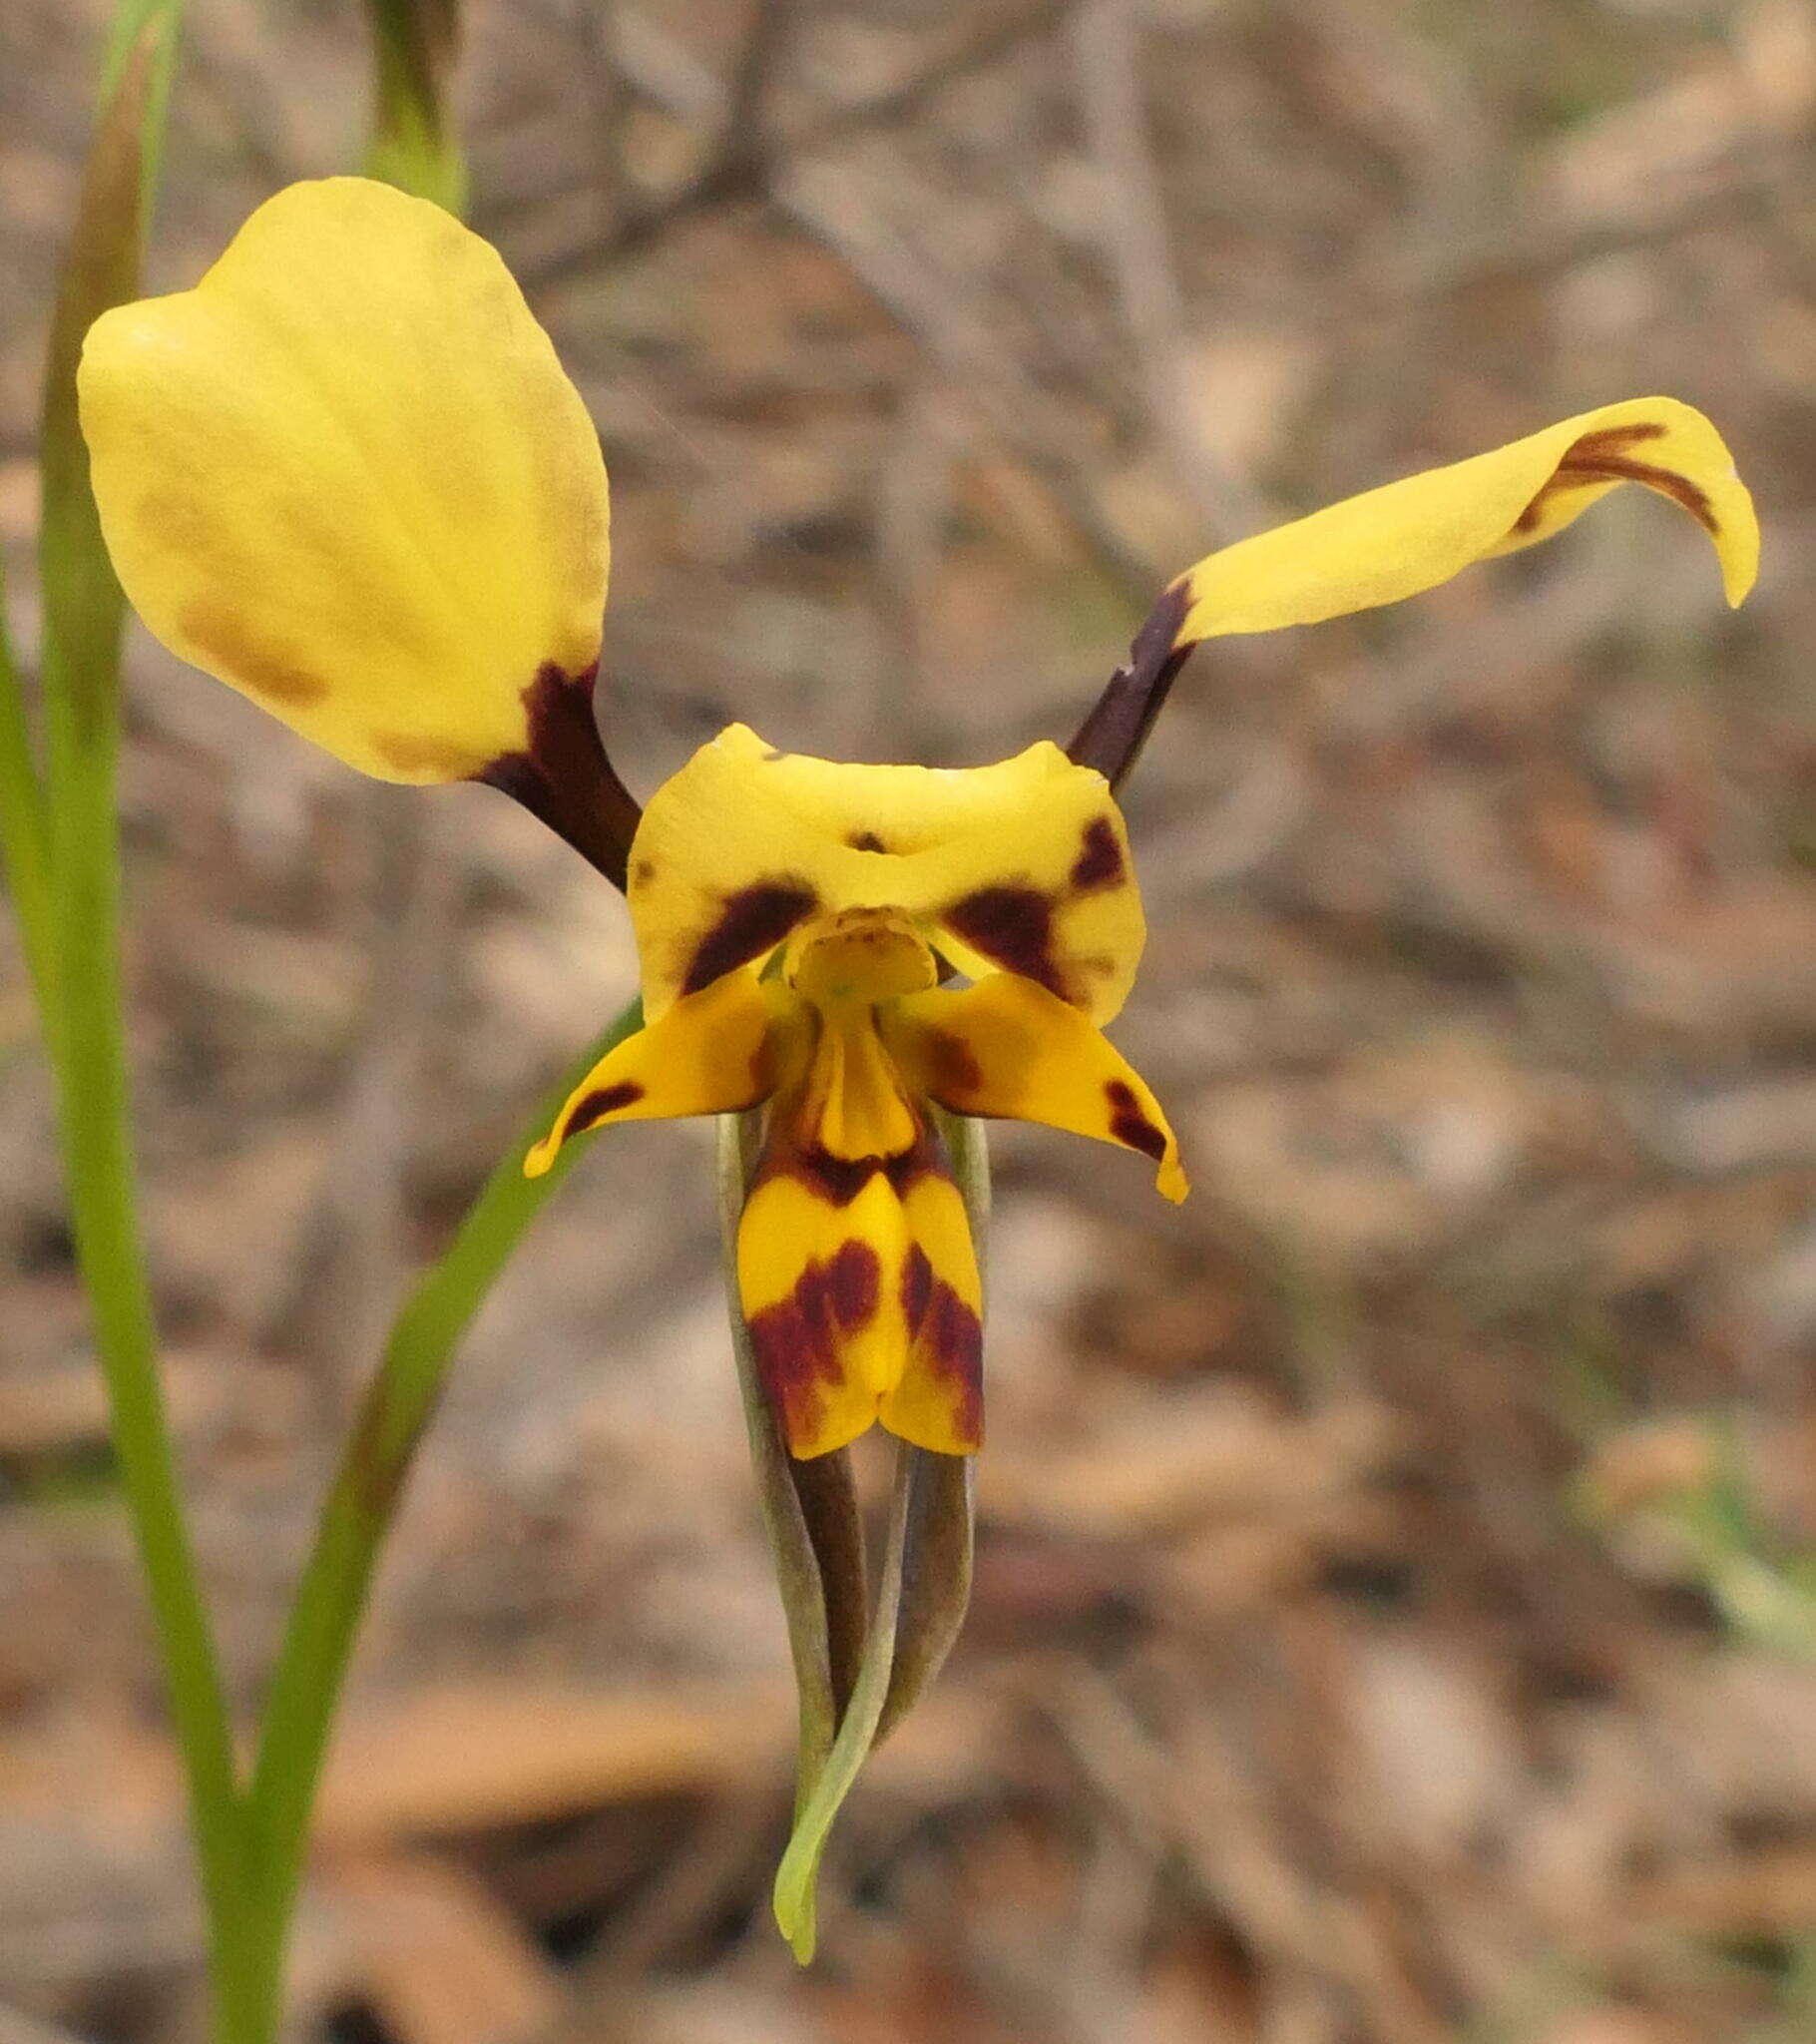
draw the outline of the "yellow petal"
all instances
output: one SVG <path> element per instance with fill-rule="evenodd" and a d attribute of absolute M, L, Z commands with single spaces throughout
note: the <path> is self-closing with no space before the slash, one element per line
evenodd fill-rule
<path fill-rule="evenodd" d="M 905 997 L 884 1010 L 881 1024 L 891 1055 L 911 1087 L 958 1114 L 1029 1121 L 1119 1144 L 1155 1161 L 1157 1190 L 1176 1204 L 1189 1189 L 1169 1124 L 1143 1080 L 1090 1021 L 1037 985 L 1012 974 L 996 973 L 963 990 L 937 990 Z"/>
<path fill-rule="evenodd" d="M 647 1009 L 658 1016 L 677 998 L 739 964 L 763 958 L 809 916 L 862 908 L 898 908 L 925 924 L 941 951 L 969 972 L 1011 966 L 1101 1021 L 1118 1012 L 1133 980 L 1145 932 L 1122 818 L 1102 776 L 1045 743 L 996 766 L 962 769 L 837 764 L 774 752 L 746 728 L 734 725 L 698 752 L 652 799 L 632 849 L 629 897 L 642 956 Z"/>
<path fill-rule="evenodd" d="M 259 208 L 195 289 L 110 310 L 90 329 L 80 375 L 81 406 L 105 537 L 128 596 L 163 643 L 356 767 L 384 779 L 425 783 L 469 777 L 533 749 L 526 692 L 577 694 L 597 660 L 609 562 L 607 482 L 596 436 L 581 401 L 495 251 L 437 207 L 367 180 L 340 178 L 289 187 Z"/>
<path fill-rule="evenodd" d="M 778 987 L 759 983 L 751 973 L 738 971 L 677 1004 L 665 1017 L 626 1039 L 597 1064 L 568 1099 L 549 1134 L 525 1158 L 526 1177 L 544 1176 L 567 1140 L 611 1122 L 744 1111 L 767 1098 L 788 1066 L 790 1038 L 798 1029 L 793 999 Z"/>
<path fill-rule="evenodd" d="M 1397 601 L 1438 585 L 1478 560 L 1524 547 L 1557 532 L 1620 482 L 1638 482 L 1679 503 L 1705 527 L 1716 549 L 1728 602 L 1738 605 L 1756 578 L 1759 538 L 1751 499 L 1720 436 L 1702 414 L 1673 399 L 1653 396 L 1600 407 L 1491 452 L 1386 485 L 1212 554 L 1187 571 L 1169 593 L 1181 615 L 1171 643 L 1175 649 L 1215 636 L 1311 623 Z"/>
<path fill-rule="evenodd" d="M 737 1255 L 740 1297 L 756 1365 L 792 1455 L 805 1460 L 844 1445 L 878 1420 L 913 1443 L 947 1453 L 970 1453 L 982 1442 L 981 1288 L 963 1205 L 931 1133 L 918 1125 L 910 1148 L 895 1154 L 841 1160 L 824 1150 L 804 1113 L 805 1093 L 774 1108 L 768 1139 L 740 1224 Z"/>

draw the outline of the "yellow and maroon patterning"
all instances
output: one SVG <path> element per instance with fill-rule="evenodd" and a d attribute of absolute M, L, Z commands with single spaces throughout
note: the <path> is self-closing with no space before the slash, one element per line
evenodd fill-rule
<path fill-rule="evenodd" d="M 930 1110 L 1036 1121 L 1120 1144 L 1154 1160 L 1161 1192 L 1175 1201 L 1186 1192 L 1174 1141 L 1149 1090 L 1098 1029 L 1119 1007 L 1138 961 L 1143 926 L 1121 816 L 1102 776 L 1043 744 L 1000 766 L 958 770 L 839 765 L 773 752 L 744 727 L 730 727 L 656 794 L 632 847 L 630 896 L 644 967 L 648 1027 L 613 1051 L 576 1091 L 529 1167 L 545 1171 L 566 1139 L 610 1121 L 741 1110 L 768 1102 L 767 1130 L 738 1231 L 738 1288 L 760 1373 L 792 1452 L 806 1458 L 839 1447 L 875 1423 L 940 1453 L 971 1453 L 982 1441 L 981 1285 L 967 1219 Z M 978 976 L 967 988 L 942 987 L 942 958 Z"/>
<path fill-rule="evenodd" d="M 980 1438 L 977 1264 L 930 1109 L 1047 1122 L 1150 1155 L 1169 1198 L 1185 1191 L 1174 1145 L 1150 1093 L 1099 1033 L 1128 996 L 1143 940 L 1141 910 L 1112 789 L 1135 760 L 1190 647 L 1209 637 L 1306 624 L 1400 600 L 1558 531 L 1614 488 L 1637 483 L 1684 508 L 1711 537 L 1730 602 L 1740 601 L 1757 570 L 1758 526 L 1728 450 L 1707 418 L 1668 397 L 1607 404 L 1476 457 L 1403 479 L 1211 553 L 1170 584 L 1066 754 L 1048 744 L 981 769 L 839 765 L 772 752 L 740 725 L 707 746 L 640 811 L 607 757 L 592 706 L 609 566 L 608 480 L 588 412 L 495 251 L 436 208 L 364 179 L 326 179 L 274 195 L 193 289 L 107 311 L 87 335 L 79 389 L 97 507 L 122 586 L 161 639 L 356 768 L 410 783 L 483 779 L 521 800 L 627 890 L 639 941 L 648 1027 L 603 1061 L 529 1162 L 542 1170 L 565 1137 L 614 1119 L 769 1107 L 767 1139 L 740 1229 L 737 1283 L 772 1397 L 796 1455 L 821 1454 L 876 1420 L 922 1445 L 964 1452 Z"/>

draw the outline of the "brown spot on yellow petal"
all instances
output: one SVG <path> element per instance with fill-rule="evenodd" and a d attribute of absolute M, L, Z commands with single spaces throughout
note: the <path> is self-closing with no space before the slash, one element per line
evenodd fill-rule
<path fill-rule="evenodd" d="M 885 1176 L 898 1199 L 930 1172 L 940 1169 L 940 1160 L 933 1138 L 923 1125 L 911 1147 L 891 1154 L 874 1154 L 852 1159 L 839 1158 L 816 1143 L 784 1147 L 777 1142 L 757 1179 L 781 1175 L 793 1176 L 834 1207 L 848 1206 L 877 1175 Z"/>
<path fill-rule="evenodd" d="M 900 1301 L 911 1339 L 951 1398 L 954 1437 L 972 1449 L 982 1444 L 982 1326 L 980 1316 L 947 1281 L 938 1277 L 920 1244 L 912 1244 L 902 1270 Z"/>
<path fill-rule="evenodd" d="M 861 830 L 849 835 L 846 841 L 849 847 L 856 850 L 877 853 L 887 852 L 887 847 L 883 840 L 870 830 Z"/>
<path fill-rule="evenodd" d="M 1081 850 L 1070 874 L 1070 884 L 1076 892 L 1090 892 L 1120 883 L 1125 878 L 1125 863 L 1114 825 L 1108 817 L 1101 816 L 1092 820 L 1084 829 Z"/>
<path fill-rule="evenodd" d="M 823 1399 L 822 1387 L 837 1383 L 842 1377 L 844 1339 L 861 1329 L 875 1313 L 880 1295 L 881 1269 L 877 1254 L 867 1243 L 847 1239 L 828 1260 L 809 1262 L 786 1297 L 750 1316 L 747 1323 L 758 1372 L 782 1430 L 791 1443 L 812 1438 Z"/>
<path fill-rule="evenodd" d="M 724 898 L 717 919 L 696 944 L 681 983 L 682 994 L 697 992 L 732 970 L 772 949 L 816 906 L 818 897 L 811 887 L 796 879 L 785 877 L 748 885 Z"/>
<path fill-rule="evenodd" d="M 1033 980 L 1062 998 L 1070 998 L 1053 957 L 1053 906 L 1047 895 L 1030 885 L 1003 884 L 979 889 L 955 902 L 942 918 L 962 940 L 1000 965 Z"/>
<path fill-rule="evenodd" d="M 264 701 L 289 708 L 301 708 L 320 702 L 330 693 L 327 681 L 274 650 L 259 646 L 249 639 L 236 612 L 210 599 L 197 599 L 184 606 L 178 620 L 179 633 L 191 643 L 210 665 L 221 668 L 238 687 Z"/>
<path fill-rule="evenodd" d="M 1515 531 L 1534 531 L 1550 498 L 1564 490 L 1612 481 L 1635 481 L 1670 497 L 1713 534 L 1719 527 L 1706 493 L 1696 484 L 1674 471 L 1633 458 L 1625 449 L 1663 435 L 1664 427 L 1660 422 L 1639 422 L 1587 434 L 1576 442 L 1516 522 Z"/>
<path fill-rule="evenodd" d="M 633 876 L 637 884 L 644 886 L 651 884 L 655 879 L 658 869 L 656 861 L 646 856 L 636 860 Z"/>
<path fill-rule="evenodd" d="M 637 1082 L 626 1080 L 594 1091 L 583 1098 L 577 1105 L 569 1122 L 567 1135 L 577 1136 L 595 1127 L 607 1117 L 639 1102 L 645 1097 L 645 1088 Z"/>
<path fill-rule="evenodd" d="M 1115 1139 L 1158 1161 L 1164 1157 L 1167 1146 L 1165 1133 L 1144 1115 L 1132 1088 L 1121 1079 L 1106 1083 L 1105 1094 L 1111 1113 L 1111 1132 Z"/>
<path fill-rule="evenodd" d="M 923 1039 L 928 1060 L 931 1093 L 944 1105 L 953 1106 L 974 1095 L 983 1086 L 983 1074 L 969 1045 L 960 1037 L 950 1032 L 930 1027 L 925 1030 Z"/>

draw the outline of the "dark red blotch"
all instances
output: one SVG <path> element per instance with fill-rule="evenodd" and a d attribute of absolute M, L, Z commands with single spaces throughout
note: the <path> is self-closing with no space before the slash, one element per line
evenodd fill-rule
<path fill-rule="evenodd" d="M 782 879 L 753 883 L 725 897 L 718 918 L 696 945 L 681 987 L 683 994 L 696 992 L 778 944 L 817 904 L 816 892 L 799 880 Z"/>
<path fill-rule="evenodd" d="M 1115 829 L 1109 818 L 1100 816 L 1089 823 L 1083 833 L 1081 850 L 1070 874 L 1071 887 L 1078 893 L 1094 891 L 1120 883 L 1125 875 L 1124 859 Z"/>
<path fill-rule="evenodd" d="M 1053 906 L 1046 894 L 1029 885 L 1001 884 L 977 890 L 961 898 L 945 914 L 944 921 L 966 942 L 1000 965 L 1034 981 L 1063 998 L 1067 995 L 1053 956 Z"/>
<path fill-rule="evenodd" d="M 752 1315 L 747 1323 L 759 1375 L 786 1436 L 810 1432 L 818 1414 L 819 1386 L 838 1382 L 842 1374 L 841 1351 L 844 1338 L 864 1326 L 876 1311 L 880 1290 L 880 1263 L 874 1250 L 862 1241 L 846 1240 L 829 1260 L 809 1262 L 786 1297 Z"/>
<path fill-rule="evenodd" d="M 982 1326 L 980 1316 L 947 1281 L 937 1276 L 920 1244 L 911 1246 L 901 1278 L 901 1302 L 911 1346 L 923 1352 L 935 1374 L 955 1396 L 954 1431 L 969 1447 L 982 1444 Z"/>
<path fill-rule="evenodd" d="M 591 1092 L 580 1101 L 569 1121 L 568 1134 L 572 1136 L 585 1133 L 611 1114 L 637 1103 L 645 1097 L 645 1088 L 637 1082 L 626 1080 Z"/>
<path fill-rule="evenodd" d="M 1111 1132 L 1116 1139 L 1157 1161 L 1163 1159 L 1167 1145 L 1164 1133 L 1141 1110 L 1133 1089 L 1124 1081 L 1115 1080 L 1106 1083 L 1105 1094 L 1112 1113 Z"/>

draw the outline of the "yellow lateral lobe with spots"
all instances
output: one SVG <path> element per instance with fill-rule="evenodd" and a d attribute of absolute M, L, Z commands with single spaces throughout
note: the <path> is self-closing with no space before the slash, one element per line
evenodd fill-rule
<path fill-rule="evenodd" d="M 1139 1075 L 1090 1021 L 1039 986 L 1009 973 L 996 973 L 965 989 L 938 989 L 903 998 L 882 1015 L 881 1024 L 893 1061 L 912 1087 L 954 1113 L 1033 1122 L 1125 1146 L 1153 1160 L 1158 1191 L 1177 1204 L 1188 1191 L 1175 1138 L 1154 1096 Z"/>
<path fill-rule="evenodd" d="M 778 1081 L 800 1023 L 796 1004 L 783 988 L 761 984 L 751 972 L 737 972 L 676 1005 L 662 1020 L 633 1034 L 602 1059 L 573 1091 L 549 1133 L 524 1160 L 526 1177 L 545 1175 L 566 1142 L 608 1123 L 745 1111 L 766 1099 Z"/>

